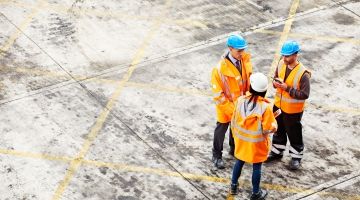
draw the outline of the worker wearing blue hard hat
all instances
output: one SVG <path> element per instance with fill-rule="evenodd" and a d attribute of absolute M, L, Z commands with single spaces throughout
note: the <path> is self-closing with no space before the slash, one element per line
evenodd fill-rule
<path fill-rule="evenodd" d="M 281 55 L 284 56 L 290 56 L 294 54 L 296 54 L 300 51 L 300 47 L 298 43 L 296 41 L 292 40 L 287 40 L 289 41 L 286 41 L 283 45 L 281 49 Z"/>
<path fill-rule="evenodd" d="M 222 159 L 223 142 L 230 123 L 234 108 L 234 103 L 238 97 L 244 95 L 249 90 L 250 86 L 249 78 L 252 71 L 252 65 L 250 61 L 250 54 L 245 51 L 247 47 L 247 42 L 243 37 L 238 34 L 234 34 L 229 36 L 226 43 L 228 50 L 223 56 L 217 66 L 212 70 L 211 83 L 214 94 L 214 99 L 216 106 L 217 120 L 216 127 L 214 131 L 214 135 L 212 153 L 213 155 L 212 160 L 215 168 L 220 169 L 226 168 Z M 230 149 L 229 154 L 234 156 L 234 139 L 230 129 L 229 141 Z"/>
<path fill-rule="evenodd" d="M 227 42 L 227 46 L 232 48 L 242 50 L 242 49 L 246 49 L 247 47 L 247 42 L 242 36 L 238 35 L 232 35 L 228 37 Z"/>
<path fill-rule="evenodd" d="M 272 147 L 267 162 L 279 160 L 283 157 L 283 153 L 286 147 L 288 137 L 290 144 L 289 153 L 292 159 L 289 164 L 289 168 L 292 170 L 296 170 L 300 167 L 300 163 L 303 156 L 304 146 L 302 134 L 302 127 L 301 120 L 304 110 L 305 100 L 309 97 L 310 91 L 310 80 L 311 74 L 307 68 L 298 60 L 300 49 L 300 45 L 295 40 L 288 40 L 282 46 L 281 51 L 282 59 L 275 71 L 273 85 L 276 90 L 273 111 L 281 110 L 281 114 L 276 118 L 278 125 L 278 129 L 276 133 L 273 137 Z"/>

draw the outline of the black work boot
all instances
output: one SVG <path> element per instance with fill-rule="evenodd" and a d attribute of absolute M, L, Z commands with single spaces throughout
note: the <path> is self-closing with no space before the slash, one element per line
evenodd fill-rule
<path fill-rule="evenodd" d="M 230 194 L 233 195 L 239 194 L 238 193 L 238 183 L 236 184 L 231 184 L 230 190 Z"/>
<path fill-rule="evenodd" d="M 214 157 L 213 156 L 212 161 L 214 165 L 214 167 L 216 167 L 218 169 L 224 169 L 225 167 L 224 163 L 222 159 L 223 158 L 217 158 Z"/>
<path fill-rule="evenodd" d="M 276 154 L 272 152 L 271 152 L 268 157 L 266 161 L 264 162 L 269 162 L 277 160 L 279 160 L 284 156 L 281 154 Z"/>
<path fill-rule="evenodd" d="M 268 193 L 266 190 L 261 190 L 261 188 L 259 192 L 254 194 L 254 193 L 251 195 L 250 200 L 264 200 L 266 197 Z"/>
<path fill-rule="evenodd" d="M 299 169 L 300 165 L 300 159 L 298 159 L 292 158 L 289 164 L 289 167 L 291 170 L 295 170 Z"/>

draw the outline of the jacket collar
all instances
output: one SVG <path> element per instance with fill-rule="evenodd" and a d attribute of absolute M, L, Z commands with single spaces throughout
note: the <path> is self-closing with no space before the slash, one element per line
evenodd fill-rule
<path fill-rule="evenodd" d="M 234 65 L 230 60 L 229 55 L 229 53 L 225 55 L 220 69 L 221 73 L 227 76 L 232 77 L 240 76 L 240 74 L 236 67 Z M 245 64 L 250 58 L 250 54 L 245 52 L 241 58 L 241 65 Z"/>

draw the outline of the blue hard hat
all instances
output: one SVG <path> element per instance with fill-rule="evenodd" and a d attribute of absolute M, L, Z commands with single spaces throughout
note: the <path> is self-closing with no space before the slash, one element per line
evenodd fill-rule
<path fill-rule="evenodd" d="M 296 41 L 292 40 L 287 40 L 289 41 L 286 41 L 283 45 L 281 49 L 281 55 L 285 56 L 289 56 L 294 54 L 300 51 L 300 47 L 299 45 Z"/>
<path fill-rule="evenodd" d="M 247 43 L 245 39 L 241 36 L 236 34 L 237 35 L 232 35 L 228 37 L 227 42 L 227 46 L 230 47 L 237 49 L 243 49 L 247 48 Z"/>

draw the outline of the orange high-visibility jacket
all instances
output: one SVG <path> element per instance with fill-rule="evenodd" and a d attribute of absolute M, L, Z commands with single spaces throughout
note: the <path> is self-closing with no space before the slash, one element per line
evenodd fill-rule
<path fill-rule="evenodd" d="M 231 129 L 234 137 L 235 145 L 235 157 L 240 160 L 250 163 L 255 163 L 264 162 L 267 158 L 271 146 L 271 142 L 269 137 L 269 133 L 275 132 L 277 128 L 277 123 L 272 111 L 272 109 L 268 100 L 262 97 L 258 96 L 255 107 L 251 109 L 253 107 L 252 103 L 248 104 L 250 99 L 250 95 L 246 95 L 246 96 L 238 98 L 236 103 L 234 113 L 231 122 Z"/>
<path fill-rule="evenodd" d="M 276 90 L 274 102 L 275 106 L 276 106 L 286 113 L 290 114 L 303 112 L 302 111 L 304 110 L 305 100 L 302 100 L 296 99 L 290 96 L 290 94 L 286 91 L 279 88 L 276 89 Z M 300 89 L 300 82 L 301 78 L 305 72 L 309 72 L 300 62 L 290 73 L 287 78 L 286 77 L 285 83 L 289 86 L 296 89 Z M 287 65 L 283 64 L 278 67 L 277 72 L 278 70 L 278 77 L 282 80 L 284 80 Z"/>
<path fill-rule="evenodd" d="M 217 121 L 221 123 L 225 123 L 230 122 L 234 107 L 234 102 L 240 95 L 245 95 L 246 91 L 249 91 L 250 85 L 249 81 L 249 77 L 252 72 L 252 66 L 250 60 L 250 54 L 244 52 L 241 59 L 241 69 L 242 73 L 241 76 L 237 69 L 230 60 L 224 57 L 219 63 L 217 67 L 212 70 L 212 76 L 211 78 L 212 90 L 214 94 L 214 100 L 216 104 Z"/>

